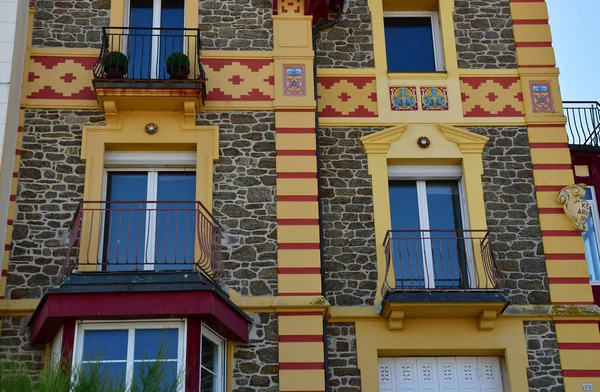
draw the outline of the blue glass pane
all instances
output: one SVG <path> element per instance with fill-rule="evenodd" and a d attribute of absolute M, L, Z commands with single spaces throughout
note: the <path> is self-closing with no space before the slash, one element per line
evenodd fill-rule
<path fill-rule="evenodd" d="M 582 234 L 586 251 L 586 258 L 590 275 L 590 281 L 596 282 L 600 281 L 600 251 L 597 239 L 597 231 L 598 229 L 594 223 L 594 210 L 593 208 L 587 221 L 588 230 Z M 584 199 L 589 201 L 590 203 L 594 203 L 592 195 L 594 189 L 588 186 Z"/>
<path fill-rule="evenodd" d="M 130 26 L 128 41 L 128 54 L 129 64 L 128 77 L 138 79 L 149 79 L 151 74 L 152 44 L 152 33 L 153 21 L 153 0 L 130 0 L 130 13 L 129 28 Z"/>
<path fill-rule="evenodd" d="M 80 369 L 81 373 L 94 380 L 101 380 L 104 384 L 97 390 L 125 390 L 126 370 L 126 363 L 104 363 L 100 364 L 96 363 L 83 363 Z M 93 377 L 97 375 L 100 377 Z"/>
<path fill-rule="evenodd" d="M 114 360 L 126 360 L 127 356 L 127 352 L 128 330 L 85 330 L 84 335 L 82 358 L 83 361 Z"/>
<path fill-rule="evenodd" d="M 194 202 L 196 194 L 196 172 L 165 172 L 158 175 L 158 188 L 157 197 L 158 201 L 190 201 L 190 203 L 175 203 L 163 202 L 157 203 L 156 244 L 156 270 L 192 269 L 194 262 L 194 248 L 196 232 L 195 228 L 196 220 L 196 207 Z"/>
<path fill-rule="evenodd" d="M 182 385 L 185 381 L 182 374 L 179 374 L 177 361 L 165 362 L 160 362 L 135 362 L 134 366 L 133 383 L 138 389 L 133 388 L 131 389 L 138 390 L 149 383 L 143 381 L 145 380 L 149 380 L 160 383 L 160 391 L 174 391 L 178 390 L 178 386 Z"/>
<path fill-rule="evenodd" d="M 119 203 L 113 201 L 142 201 L 147 199 L 147 186 L 148 182 L 147 173 L 123 172 L 113 172 L 108 174 L 107 195 L 107 202 L 106 206 L 108 210 L 105 219 L 103 263 L 104 262 L 108 271 L 143 269 L 145 252 L 146 220 L 146 203 Z"/>
<path fill-rule="evenodd" d="M 163 1 L 161 12 L 161 30 L 160 47 L 159 78 L 165 79 L 169 77 L 166 71 L 166 60 L 173 52 L 183 52 L 184 50 L 188 53 L 193 53 L 195 48 L 184 48 L 184 43 L 183 33 L 180 29 L 184 28 L 184 0 L 171 0 L 167 2 Z"/>
<path fill-rule="evenodd" d="M 389 17 L 384 19 L 388 72 L 431 72 L 436 71 L 432 25 L 432 19 L 427 17 Z"/>
<path fill-rule="evenodd" d="M 153 359 L 177 359 L 178 343 L 178 329 L 137 329 L 135 332 L 135 337 L 134 360 Z"/>
<path fill-rule="evenodd" d="M 400 232 L 392 234 L 392 255 L 396 279 L 396 283 L 397 287 L 419 287 L 424 286 L 424 277 L 422 247 L 420 228 L 419 213 L 417 197 L 416 181 L 392 181 L 389 183 L 391 216 L 392 224 L 392 230 L 411 230 L 411 232 Z"/>
<path fill-rule="evenodd" d="M 466 267 L 466 259 L 464 233 L 462 231 L 460 202 L 458 190 L 458 183 L 454 181 L 428 181 L 426 185 L 427 191 L 427 201 L 430 227 L 431 231 L 440 230 L 450 230 L 446 232 L 431 232 L 431 242 L 435 283 L 435 287 L 466 287 L 468 278 Z"/>

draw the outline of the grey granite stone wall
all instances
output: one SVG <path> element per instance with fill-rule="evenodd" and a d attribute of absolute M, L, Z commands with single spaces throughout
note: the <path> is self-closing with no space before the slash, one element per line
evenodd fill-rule
<path fill-rule="evenodd" d="M 272 17 L 272 0 L 199 0 L 199 6 L 200 28 L 202 49 L 245 50 L 271 50 L 273 46 L 272 41 L 273 32 Z"/>
<path fill-rule="evenodd" d="M 213 182 L 214 186 L 213 201 L 214 214 L 219 223 L 226 228 L 224 258 L 226 267 L 230 270 L 232 278 L 228 284 L 242 295 L 275 295 L 277 291 L 276 232 L 277 222 L 275 200 L 276 172 L 275 167 L 275 139 L 274 112 L 228 112 L 226 113 L 201 113 L 198 118 L 198 124 L 219 126 L 220 136 L 220 160 L 215 164 Z"/>
<path fill-rule="evenodd" d="M 455 0 L 455 6 L 454 15 L 456 42 L 459 68 L 517 68 L 516 48 L 514 40 L 510 7 L 510 0 Z"/>
<path fill-rule="evenodd" d="M 40 298 L 51 284 L 56 284 L 59 270 L 68 245 L 68 229 L 79 201 L 82 199 L 85 167 L 80 160 L 80 148 L 83 124 L 101 125 L 104 121 L 104 117 L 100 111 L 34 110 L 26 110 L 25 116 L 17 192 L 16 198 L 17 210 L 14 222 L 11 251 L 7 279 L 7 298 L 13 299 L 30 298 Z"/>
<path fill-rule="evenodd" d="M 505 293 L 513 304 L 519 305 L 528 304 L 549 304 L 550 300 L 538 210 L 536 202 L 532 165 L 526 128 L 474 128 L 469 131 L 491 138 L 484 149 L 484 174 L 482 178 L 487 222 L 491 235 L 492 244 L 496 261 L 505 278 Z"/>
<path fill-rule="evenodd" d="M 360 371 L 357 365 L 356 340 L 355 326 L 354 323 L 333 323 L 328 325 L 327 329 L 328 337 L 328 358 L 329 386 L 331 392 L 361 392 L 361 380 Z"/>
<path fill-rule="evenodd" d="M 34 19 L 32 46 L 80 48 L 100 47 L 101 37 L 101 27 L 109 25 L 110 13 L 110 0 L 37 0 L 35 3 L 36 11 Z"/>
<path fill-rule="evenodd" d="M 332 28 L 322 31 L 318 37 L 317 48 L 318 51 L 316 61 L 319 68 L 374 68 L 374 57 L 371 16 L 368 6 L 368 0 L 349 0 L 349 9 L 339 24 Z"/>
<path fill-rule="evenodd" d="M 554 323 L 546 321 L 534 321 L 532 322 L 524 322 L 524 327 L 528 354 L 529 366 L 527 370 L 530 392 L 564 392 L 564 387 L 556 333 Z"/>
<path fill-rule="evenodd" d="M 321 168 L 321 191 L 323 210 L 325 291 L 328 301 L 334 306 L 373 305 L 376 290 L 377 272 L 372 191 L 372 182 L 367 170 L 367 160 L 365 151 L 358 139 L 381 129 L 367 128 L 321 128 L 319 136 L 320 140 Z"/>
<path fill-rule="evenodd" d="M 276 314 L 249 314 L 253 320 L 253 324 L 250 333 L 250 341 L 247 343 L 236 344 L 234 351 L 233 388 L 233 392 L 279 392 L 278 331 L 278 319 Z"/>
<path fill-rule="evenodd" d="M 18 363 L 23 365 L 24 370 L 28 371 L 31 375 L 36 376 L 41 372 L 44 363 L 45 349 L 44 345 L 33 346 L 29 344 L 29 328 L 26 326 L 29 321 L 29 317 L 3 317 L 0 333 L 0 364 L 11 363 Z"/>

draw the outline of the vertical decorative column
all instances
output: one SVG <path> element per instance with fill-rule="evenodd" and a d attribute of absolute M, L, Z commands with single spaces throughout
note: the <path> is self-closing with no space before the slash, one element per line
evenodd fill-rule
<path fill-rule="evenodd" d="M 600 385 L 600 334 L 598 330 L 597 317 L 588 307 L 594 304 L 581 232 L 575 229 L 572 222 L 564 213 L 562 206 L 558 201 L 558 194 L 563 187 L 574 183 L 570 154 L 558 81 L 558 76 L 545 0 L 511 0 L 511 6 L 520 77 L 525 98 L 526 117 L 540 218 L 553 313 L 556 326 L 560 357 L 566 391 L 581 391 L 585 383 Z"/>
<path fill-rule="evenodd" d="M 273 18 L 274 38 L 275 97 L 277 194 L 278 282 L 278 295 L 283 303 L 302 303 L 301 308 L 287 307 L 279 312 L 279 337 L 280 391 L 325 391 L 324 379 L 323 314 L 321 304 L 313 299 L 321 296 L 320 244 L 315 123 L 315 113 L 312 35 L 312 17 L 305 15 L 305 0 L 284 0 L 277 3 Z"/>

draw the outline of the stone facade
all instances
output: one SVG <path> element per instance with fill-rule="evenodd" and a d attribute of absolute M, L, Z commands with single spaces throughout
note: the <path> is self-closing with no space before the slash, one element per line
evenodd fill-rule
<path fill-rule="evenodd" d="M 323 210 L 325 294 L 331 306 L 373 305 L 376 290 L 377 274 L 372 189 L 372 182 L 367 170 L 367 160 L 365 150 L 360 144 L 360 138 L 381 129 L 367 128 L 321 128 L 319 136 L 320 140 L 321 168 L 321 191 Z"/>
<path fill-rule="evenodd" d="M 549 304 L 550 300 L 541 232 L 535 194 L 532 165 L 526 128 L 475 128 L 470 131 L 490 138 L 484 150 L 484 173 L 482 178 L 487 222 L 491 235 L 492 244 L 496 261 L 505 278 L 505 294 L 514 305 L 533 304 Z"/>
<path fill-rule="evenodd" d="M 7 298 L 13 299 L 30 298 L 40 298 L 51 285 L 57 283 L 59 269 L 68 245 L 68 230 L 79 201 L 82 199 L 85 168 L 80 159 L 80 148 L 83 125 L 88 124 L 100 125 L 104 123 L 104 117 L 100 111 L 27 110 L 25 116 L 16 203 L 17 209 L 13 229 L 11 255 L 7 278 Z"/>
<path fill-rule="evenodd" d="M 564 392 L 564 388 L 556 332 L 553 322 L 541 321 L 524 322 L 524 326 L 527 348 L 529 364 L 527 371 L 530 390 L 532 392 Z"/>
<path fill-rule="evenodd" d="M 215 164 L 213 182 L 214 186 L 213 203 L 215 218 L 226 228 L 224 260 L 226 268 L 231 271 L 230 286 L 243 295 L 275 295 L 277 291 L 276 226 L 275 187 L 276 183 L 275 160 L 275 140 L 274 113 L 260 112 L 229 112 L 227 113 L 202 113 L 198 119 L 198 124 L 219 126 L 220 138 L 220 160 Z"/>
<path fill-rule="evenodd" d="M 343 17 L 342 21 L 334 27 L 321 32 L 317 39 L 317 56 L 316 61 L 319 68 L 374 68 L 374 56 L 371 17 L 368 6 L 368 0 L 349 0 L 349 10 Z"/>
<path fill-rule="evenodd" d="M 332 323 L 327 326 L 328 339 L 327 343 L 328 353 L 329 391 L 334 392 L 361 392 L 361 382 L 360 371 L 357 364 L 355 323 Z"/>
<path fill-rule="evenodd" d="M 45 351 L 45 345 L 40 345 L 36 346 L 29 343 L 30 339 L 28 324 L 30 317 L 4 317 L 2 321 L 0 339 L 0 363 L 15 361 L 24 366 L 22 367 L 33 375 L 37 375 L 42 369 L 44 363 Z"/>
<path fill-rule="evenodd" d="M 510 5 L 510 0 L 456 0 L 454 14 L 456 44 L 459 68 L 517 68 L 516 48 L 513 33 Z"/>
<path fill-rule="evenodd" d="M 62 1 L 46 0 L 35 0 L 36 13 L 34 19 L 32 46 L 81 48 L 100 47 L 102 27 L 109 25 L 110 15 L 110 0 L 66 0 Z"/>
<path fill-rule="evenodd" d="M 234 354 L 233 384 L 232 388 L 233 392 L 279 392 L 279 387 L 278 332 L 278 319 L 276 314 L 249 314 L 253 319 L 253 324 L 250 333 L 250 340 L 248 343 L 236 344 Z"/>
<path fill-rule="evenodd" d="M 203 0 L 199 2 L 200 9 L 199 13 L 200 19 L 199 27 L 201 32 L 201 39 L 202 49 L 243 50 L 271 50 L 273 30 L 272 19 L 272 0 Z"/>

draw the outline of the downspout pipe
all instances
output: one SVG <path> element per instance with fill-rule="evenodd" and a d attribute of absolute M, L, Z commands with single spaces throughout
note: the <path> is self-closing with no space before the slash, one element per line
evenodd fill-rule
<path fill-rule="evenodd" d="M 315 112 L 315 128 L 316 148 L 317 170 L 317 190 L 319 217 L 320 257 L 322 294 L 325 298 L 325 286 L 324 263 L 325 259 L 324 244 L 323 215 L 323 207 L 321 187 L 321 160 L 319 136 L 319 122 L 318 91 L 317 70 L 318 72 L 317 61 L 317 37 L 320 32 L 336 25 L 342 20 L 343 14 L 342 7 L 336 4 L 335 9 L 336 15 L 335 19 L 327 21 L 318 25 L 313 26 L 312 33 L 314 57 L 313 65 L 314 91 L 314 97 L 316 105 Z M 328 340 L 327 327 L 328 323 L 326 318 L 323 318 L 323 334 L 325 391 L 329 392 L 331 389 L 329 385 L 328 358 Z"/>

